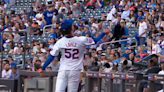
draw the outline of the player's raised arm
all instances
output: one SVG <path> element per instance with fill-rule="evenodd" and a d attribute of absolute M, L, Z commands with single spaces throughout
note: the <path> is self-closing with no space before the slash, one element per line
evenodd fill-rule
<path fill-rule="evenodd" d="M 109 33 L 110 31 L 110 29 L 109 28 L 105 29 L 98 37 L 93 37 L 94 42 L 96 43 L 104 37 L 104 35 Z"/>
<path fill-rule="evenodd" d="M 46 70 L 44 69 L 53 61 L 54 57 L 59 55 L 59 48 L 58 41 L 54 46 L 52 52 L 51 50 L 50 54 L 44 64 L 42 68 L 42 70 Z"/>

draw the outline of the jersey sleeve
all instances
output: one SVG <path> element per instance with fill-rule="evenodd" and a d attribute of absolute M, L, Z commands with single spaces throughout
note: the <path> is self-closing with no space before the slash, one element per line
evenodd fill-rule
<path fill-rule="evenodd" d="M 58 42 L 53 46 L 53 50 L 49 53 L 53 56 L 58 56 L 59 54 L 60 49 L 59 44 L 59 42 Z"/>
<path fill-rule="evenodd" d="M 85 37 L 85 39 L 84 44 L 87 45 L 91 45 L 95 44 L 95 43 L 93 39 L 88 37 Z"/>

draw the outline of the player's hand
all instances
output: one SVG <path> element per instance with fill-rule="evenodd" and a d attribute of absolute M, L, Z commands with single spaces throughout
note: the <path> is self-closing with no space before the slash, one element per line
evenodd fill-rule
<path fill-rule="evenodd" d="M 103 32 L 106 34 L 108 34 L 110 32 L 110 28 L 106 28 L 106 30 L 105 28 Z"/>
<path fill-rule="evenodd" d="M 45 70 L 41 70 L 43 71 L 40 71 L 40 76 L 43 76 L 45 72 Z"/>

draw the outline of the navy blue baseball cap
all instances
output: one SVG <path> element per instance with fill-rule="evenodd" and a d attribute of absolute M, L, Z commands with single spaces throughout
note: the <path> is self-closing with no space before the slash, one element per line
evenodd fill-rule
<path fill-rule="evenodd" d="M 140 58 L 140 55 L 137 55 L 135 56 Z"/>
<path fill-rule="evenodd" d="M 78 23 L 78 26 L 83 27 L 83 24 Z"/>
<path fill-rule="evenodd" d="M 20 41 L 18 41 L 17 44 L 22 44 L 22 42 Z"/>
<path fill-rule="evenodd" d="M 141 52 L 146 53 L 147 53 L 147 50 L 144 50 Z"/>
<path fill-rule="evenodd" d="M 73 21 L 71 18 L 67 18 L 69 19 L 64 19 L 61 24 L 60 29 L 66 29 L 70 27 L 72 27 Z"/>
<path fill-rule="evenodd" d="M 55 27 L 51 27 L 53 29 L 57 29 Z"/>
<path fill-rule="evenodd" d="M 14 62 L 13 62 L 9 65 L 11 66 L 15 66 L 18 65 Z"/>
<path fill-rule="evenodd" d="M 141 15 L 139 18 L 138 16 L 138 21 L 142 20 L 143 18 Z"/>
<path fill-rule="evenodd" d="M 157 41 L 157 38 L 154 38 L 151 40 L 156 41 Z"/>
<path fill-rule="evenodd" d="M 9 23 L 8 22 L 7 27 L 11 27 L 11 24 Z"/>
<path fill-rule="evenodd" d="M 119 7 L 119 5 L 117 4 L 115 4 L 115 7 Z"/>
<path fill-rule="evenodd" d="M 129 56 L 129 55 L 125 53 L 120 57 L 124 57 L 128 58 Z"/>
<path fill-rule="evenodd" d="M 85 19 L 81 19 L 81 21 L 85 21 Z"/>
<path fill-rule="evenodd" d="M 130 48 L 126 47 L 125 50 L 132 50 Z"/>
<path fill-rule="evenodd" d="M 103 10 L 101 13 L 105 13 Z"/>

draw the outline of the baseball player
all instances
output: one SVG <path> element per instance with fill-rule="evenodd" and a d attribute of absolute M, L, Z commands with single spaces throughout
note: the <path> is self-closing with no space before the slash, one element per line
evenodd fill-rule
<path fill-rule="evenodd" d="M 45 71 L 45 69 L 51 62 L 54 58 L 54 57 L 59 55 L 59 51 L 62 55 L 60 59 L 60 67 L 58 71 L 58 73 L 56 85 L 56 91 L 54 92 L 65 92 L 66 86 L 68 90 L 68 92 L 77 92 L 79 84 L 80 71 L 82 70 L 83 66 L 83 59 L 85 48 L 86 45 L 90 45 L 94 44 L 98 41 L 103 38 L 104 35 L 110 31 L 109 29 L 105 29 L 97 38 L 91 38 L 82 36 L 78 37 L 73 35 L 74 34 L 73 31 L 74 29 L 73 20 L 69 18 L 70 19 L 65 19 L 61 24 L 60 31 L 64 37 L 63 37 L 57 41 L 53 48 L 53 49 L 50 53 L 50 54 L 44 64 L 40 73 L 41 77 Z"/>

